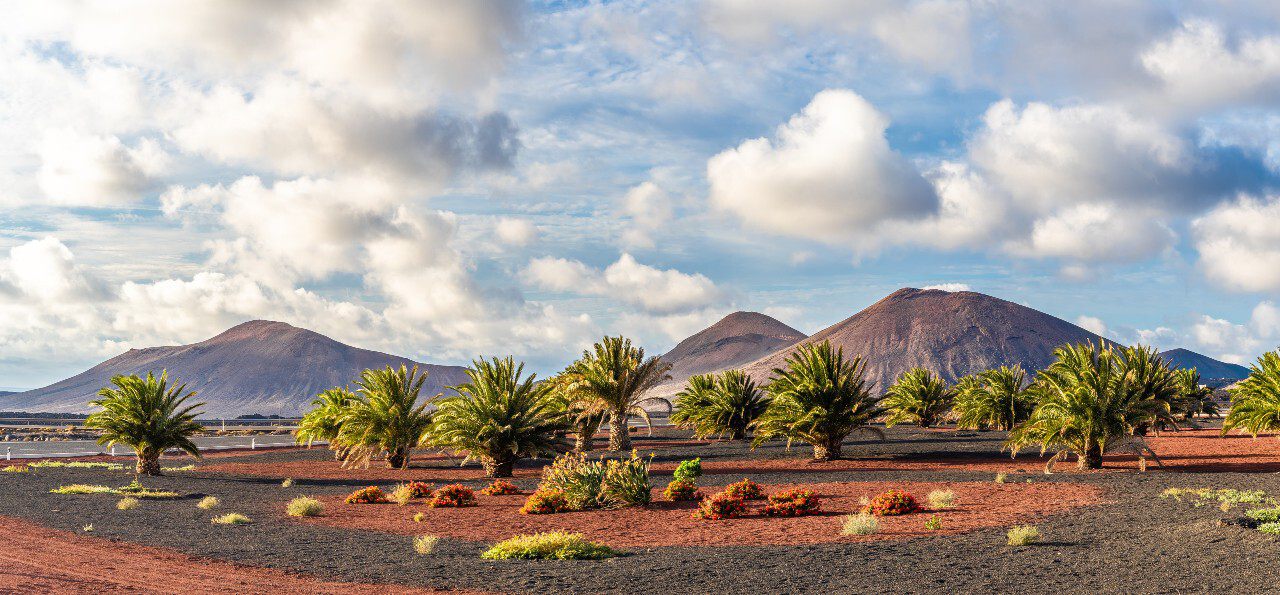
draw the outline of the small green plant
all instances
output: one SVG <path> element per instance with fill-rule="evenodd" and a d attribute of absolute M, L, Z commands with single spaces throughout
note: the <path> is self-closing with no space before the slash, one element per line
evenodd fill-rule
<path fill-rule="evenodd" d="M 649 460 L 638 456 L 637 452 L 633 450 L 629 459 L 612 459 L 605 462 L 604 494 L 610 506 L 618 507 L 635 506 L 646 506 L 650 504 L 652 495 L 648 469 Z"/>
<path fill-rule="evenodd" d="M 1041 534 L 1037 527 L 1030 525 L 1022 525 L 1010 528 L 1007 533 L 1008 545 L 1018 547 L 1025 546 L 1039 541 Z"/>
<path fill-rule="evenodd" d="M 763 489 L 759 484 L 745 477 L 742 481 L 726 486 L 723 492 L 746 500 L 751 500 L 762 499 L 765 497 Z"/>
<path fill-rule="evenodd" d="M 742 497 L 731 494 L 726 491 L 722 491 L 700 501 L 699 508 L 692 514 L 693 518 L 716 520 L 741 517 L 747 513 L 747 507 L 745 501 Z"/>
<path fill-rule="evenodd" d="M 180 466 L 162 467 L 162 472 L 183 472 L 194 471 L 196 467 L 195 464 L 187 464 L 189 465 Z"/>
<path fill-rule="evenodd" d="M 474 491 L 470 488 L 461 484 L 453 484 L 442 487 L 434 492 L 431 499 L 427 505 L 433 508 L 442 507 L 466 507 L 475 506 L 477 503 Z"/>
<path fill-rule="evenodd" d="M 71 484 L 51 489 L 49 493 L 67 495 L 93 494 L 114 493 L 114 489 L 107 486 L 99 485 Z"/>
<path fill-rule="evenodd" d="M 896 516 L 909 514 L 920 511 L 921 507 L 912 494 L 896 489 L 877 495 L 862 511 L 877 516 Z"/>
<path fill-rule="evenodd" d="M 999 472 L 995 475 L 994 482 L 998 484 L 1003 484 L 1007 482 L 1007 477 L 1008 477 L 1007 473 L 1003 472 Z"/>
<path fill-rule="evenodd" d="M 197 507 L 203 510 L 210 510 L 219 506 L 221 501 L 215 496 L 206 496 L 197 503 Z"/>
<path fill-rule="evenodd" d="M 131 496 L 127 496 L 118 501 L 116 509 L 124 511 L 136 509 L 140 506 L 141 502 L 139 499 Z"/>
<path fill-rule="evenodd" d="M 253 523 L 249 517 L 239 513 L 229 513 L 224 515 L 213 518 L 211 522 L 214 524 L 225 525 L 236 525 Z"/>
<path fill-rule="evenodd" d="M 177 492 L 147 488 L 135 479 L 130 484 L 114 490 L 113 493 L 136 496 L 138 498 L 156 498 L 160 499 L 175 498 L 179 496 Z"/>
<path fill-rule="evenodd" d="M 547 532 L 528 535 L 519 535 L 496 544 L 482 554 L 481 558 L 493 560 L 516 559 L 551 559 L 574 560 L 601 559 L 616 556 L 617 552 L 606 546 L 593 543 L 585 539 L 582 534 L 563 532 Z"/>
<path fill-rule="evenodd" d="M 673 472 L 673 479 L 677 481 L 683 481 L 693 483 L 702 475 L 702 471 L 700 457 L 694 459 L 681 461 Z"/>
<path fill-rule="evenodd" d="M 287 489 L 292 487 L 295 483 L 293 478 L 285 478 L 281 483 L 281 488 Z"/>
<path fill-rule="evenodd" d="M 943 525 L 941 518 L 935 514 L 930 517 L 924 524 L 924 528 L 927 530 L 940 530 Z"/>
<path fill-rule="evenodd" d="M 348 496 L 345 501 L 349 504 L 375 504 L 388 502 L 387 496 L 382 489 L 376 486 L 369 486 L 355 491 Z"/>
<path fill-rule="evenodd" d="M 1245 516 L 1254 521 L 1261 524 L 1277 522 L 1280 522 L 1280 508 L 1266 508 L 1264 509 L 1254 509 L 1245 512 Z"/>
<path fill-rule="evenodd" d="M 1258 526 L 1257 530 L 1263 533 L 1280 536 L 1280 522 L 1270 522 L 1268 523 L 1264 523 Z"/>
<path fill-rule="evenodd" d="M 11 473 L 27 473 L 31 470 L 29 466 L 23 465 L 8 465 L 1 469 L 0 468 L 0 472 Z"/>
<path fill-rule="evenodd" d="M 1280 501 L 1268 496 L 1263 490 L 1247 490 L 1200 488 L 1166 488 L 1161 494 L 1162 499 L 1173 499 L 1180 502 L 1185 498 L 1192 500 L 1193 504 L 1201 505 L 1206 501 L 1216 501 L 1227 505 L 1242 504 L 1264 504 L 1273 506 L 1280 505 Z"/>
<path fill-rule="evenodd" d="M 440 537 L 433 535 L 419 535 L 414 538 L 413 543 L 414 548 L 417 553 L 423 555 L 428 555 L 432 553 Z"/>
<path fill-rule="evenodd" d="M 519 511 L 520 514 L 551 514 L 565 512 L 573 509 L 563 491 L 552 489 L 540 489 L 528 497 L 525 503 Z"/>
<path fill-rule="evenodd" d="M 861 512 L 859 513 L 846 515 L 841 535 L 870 535 L 879 532 L 879 521 L 877 517 L 867 513 Z"/>
<path fill-rule="evenodd" d="M 98 469 L 116 471 L 123 470 L 125 465 L 114 463 L 74 461 L 67 462 L 61 461 L 39 461 L 28 464 L 29 467 L 37 469 L 59 469 L 63 468 L 78 469 Z"/>
<path fill-rule="evenodd" d="M 323 510 L 323 506 L 321 502 L 315 498 L 304 496 L 300 496 L 290 501 L 286 507 L 286 512 L 288 516 L 297 517 L 310 517 L 319 516 Z"/>
<path fill-rule="evenodd" d="M 953 508 L 955 500 L 955 492 L 949 490 L 934 490 L 927 494 L 926 499 L 929 508 L 935 510 L 940 510 Z"/>

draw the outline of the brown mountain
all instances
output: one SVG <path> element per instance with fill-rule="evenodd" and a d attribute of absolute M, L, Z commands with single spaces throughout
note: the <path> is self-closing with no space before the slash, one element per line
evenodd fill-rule
<path fill-rule="evenodd" d="M 661 356 L 663 361 L 672 365 L 670 373 L 672 380 L 653 390 L 653 395 L 668 395 L 680 391 L 690 376 L 741 367 L 760 358 L 791 345 L 805 338 L 804 334 L 769 316 L 755 312 L 740 311 L 731 314 L 709 327 L 683 340 L 671 350 Z"/>
<path fill-rule="evenodd" d="M 1003 365 L 1019 364 L 1029 372 L 1041 369 L 1051 363 L 1053 349 L 1065 343 L 1104 340 L 1095 334 L 1068 322 L 1025 306 L 976 292 L 953 292 L 904 288 L 893 293 L 851 317 L 813 335 L 799 344 L 817 343 L 826 340 L 843 349 L 846 356 L 862 356 L 867 362 L 868 377 L 875 382 L 874 390 L 883 392 L 902 373 L 914 367 L 924 367 L 951 381 L 968 374 Z M 773 368 L 782 366 L 785 358 L 792 350 L 788 349 L 770 355 L 750 364 L 746 369 L 759 381 L 767 380 Z"/>
<path fill-rule="evenodd" d="M 362 369 L 416 364 L 409 359 L 346 345 L 320 334 L 284 323 L 258 320 L 240 324 L 208 340 L 188 345 L 131 349 L 80 374 L 45 387 L 0 398 L 0 410 L 23 411 L 90 412 L 88 403 L 113 375 L 168 370 L 170 377 L 179 379 L 197 393 L 196 401 L 205 402 L 203 417 L 228 417 L 245 414 L 275 414 L 294 417 L 306 411 L 312 398 L 322 390 L 352 382 Z M 446 386 L 464 383 L 463 367 L 417 364 L 428 372 L 423 395 L 434 395 Z"/>

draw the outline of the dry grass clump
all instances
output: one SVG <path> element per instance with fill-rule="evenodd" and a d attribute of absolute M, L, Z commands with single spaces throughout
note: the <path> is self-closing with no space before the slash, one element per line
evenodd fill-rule
<path fill-rule="evenodd" d="M 877 533 L 879 529 L 879 521 L 876 516 L 865 512 L 847 515 L 844 522 L 841 532 L 842 535 L 871 535 Z"/>
<path fill-rule="evenodd" d="M 253 523 L 249 517 L 239 513 L 229 513 L 224 515 L 213 518 L 211 522 L 214 524 L 225 525 L 236 525 Z"/>
<path fill-rule="evenodd" d="M 1008 541 L 1008 545 L 1018 547 L 1029 545 L 1039 541 L 1041 534 L 1037 527 L 1030 525 L 1023 525 L 1010 528 L 1007 534 Z"/>
<path fill-rule="evenodd" d="M 413 521 L 419 523 L 423 522 L 426 517 L 425 513 L 421 512 L 417 512 L 413 517 Z"/>
<path fill-rule="evenodd" d="M 440 537 L 433 535 L 419 535 L 414 538 L 413 543 L 414 548 L 417 553 L 423 555 L 428 555 L 432 553 Z"/>
<path fill-rule="evenodd" d="M 288 516 L 297 517 L 310 517 L 319 516 L 323 510 L 323 506 L 321 502 L 314 498 L 306 496 L 300 496 L 290 501 L 286 507 L 286 512 Z"/>
<path fill-rule="evenodd" d="M 116 490 L 107 486 L 99 485 L 75 484 L 71 484 L 58 487 L 49 491 L 54 494 L 70 495 L 93 494 L 112 493 Z"/>
<path fill-rule="evenodd" d="M 1 469 L 0 468 L 0 472 L 11 473 L 26 473 L 30 472 L 30 467 L 25 465 L 8 465 Z"/>
<path fill-rule="evenodd" d="M 197 507 L 203 510 L 210 510 L 219 506 L 221 501 L 215 496 L 206 496 L 197 503 Z"/>
<path fill-rule="evenodd" d="M 933 490 L 926 495 L 926 500 L 930 509 L 937 510 L 952 508 L 955 502 L 955 495 L 954 491 L 948 489 L 946 490 Z"/>
<path fill-rule="evenodd" d="M 117 504 L 117 509 L 124 511 L 136 509 L 141 505 L 141 501 L 137 498 L 129 496 L 121 499 Z"/>
<path fill-rule="evenodd" d="M 293 478 L 285 478 L 281 483 L 281 487 L 286 489 L 292 487 L 295 483 Z"/>
<path fill-rule="evenodd" d="M 1003 472 L 998 472 L 994 479 L 995 483 L 999 484 L 1003 484 L 1007 482 L 1007 477 L 1008 477 L 1007 473 Z"/>

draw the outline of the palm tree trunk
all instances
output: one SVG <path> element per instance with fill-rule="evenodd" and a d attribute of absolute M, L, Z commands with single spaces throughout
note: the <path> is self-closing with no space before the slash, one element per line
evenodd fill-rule
<path fill-rule="evenodd" d="M 515 459 L 511 458 L 499 461 L 485 456 L 481 461 L 484 470 L 487 477 L 512 477 Z"/>
<path fill-rule="evenodd" d="M 624 410 L 617 410 L 611 413 L 610 424 L 610 428 L 609 449 L 615 451 L 626 451 L 632 449 L 627 420 L 628 416 Z"/>
<path fill-rule="evenodd" d="M 410 449 L 406 446 L 399 446 L 389 452 L 387 458 L 387 467 L 393 469 L 408 469 L 410 458 Z"/>
<path fill-rule="evenodd" d="M 746 428 L 734 428 L 730 435 L 730 439 L 736 441 L 745 439 L 746 435 Z"/>
<path fill-rule="evenodd" d="M 135 472 L 140 475 L 157 476 L 161 475 L 160 454 L 161 453 L 147 450 L 140 450 L 137 454 L 137 459 Z"/>
<path fill-rule="evenodd" d="M 598 428 L 598 424 L 589 419 L 585 419 L 578 422 L 575 430 L 575 440 L 574 453 L 583 454 L 592 450 L 594 446 L 594 435 Z"/>
<path fill-rule="evenodd" d="M 841 458 L 842 454 L 842 440 L 838 439 L 830 439 L 823 442 L 813 444 L 814 451 L 813 460 L 818 461 L 828 461 Z"/>
<path fill-rule="evenodd" d="M 1082 471 L 1090 469 L 1100 469 L 1102 466 L 1102 457 L 1101 448 L 1096 445 L 1089 445 L 1084 453 L 1078 457 L 1078 469 Z"/>

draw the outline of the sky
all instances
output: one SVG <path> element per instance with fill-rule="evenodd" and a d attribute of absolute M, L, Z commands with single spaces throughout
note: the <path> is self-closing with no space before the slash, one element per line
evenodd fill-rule
<path fill-rule="evenodd" d="M 1273 2 L 690 0 L 662 2 L 385 1 L 0 1 L 0 388 L 45 386 L 131 348 L 196 342 L 252 318 L 286 321 L 349 343 L 437 363 L 465 363 L 480 355 L 515 355 L 541 374 L 555 371 L 601 335 L 622 333 L 658 354 L 735 309 L 762 311 L 811 334 L 906 286 L 978 291 L 1037 308 L 1120 341 L 1189 349 L 1244 364 L 1280 344 L 1280 8 Z"/>

